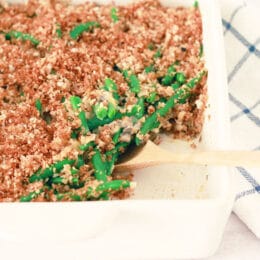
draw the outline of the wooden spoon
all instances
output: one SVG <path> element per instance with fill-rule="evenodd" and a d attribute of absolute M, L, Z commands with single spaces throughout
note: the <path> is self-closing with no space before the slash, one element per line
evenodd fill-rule
<path fill-rule="evenodd" d="M 205 151 L 183 152 L 175 152 L 175 153 L 167 151 L 154 144 L 152 141 L 148 141 L 145 145 L 140 147 L 136 148 L 129 154 L 124 155 L 121 161 L 115 167 L 116 171 L 134 170 L 148 167 L 156 165 L 169 163 L 180 164 L 212 165 L 233 166 L 256 167 L 260 167 L 260 151 Z"/>

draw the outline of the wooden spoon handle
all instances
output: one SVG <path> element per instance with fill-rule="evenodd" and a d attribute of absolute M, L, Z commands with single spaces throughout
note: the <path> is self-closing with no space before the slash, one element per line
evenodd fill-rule
<path fill-rule="evenodd" d="M 170 158 L 169 162 L 176 163 L 187 163 L 203 165 L 214 165 L 233 166 L 256 167 L 260 167 L 260 151 L 198 151 L 200 152 L 188 153 L 178 153 L 172 154 L 171 158 Z"/>
<path fill-rule="evenodd" d="M 255 167 L 260 167 L 260 151 L 199 151 L 188 153 L 179 152 L 177 153 L 173 153 L 159 148 L 159 149 L 153 151 L 153 155 L 146 152 L 142 154 L 142 156 L 134 158 L 133 159 L 120 164 L 116 166 L 116 170 L 120 171 L 127 170 L 132 170 L 137 169 L 144 168 L 156 165 L 169 163 L 180 164 L 210 165 L 232 166 Z"/>

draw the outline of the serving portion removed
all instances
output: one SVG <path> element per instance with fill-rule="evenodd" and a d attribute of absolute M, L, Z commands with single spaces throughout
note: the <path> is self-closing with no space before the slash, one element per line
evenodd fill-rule
<path fill-rule="evenodd" d="M 74 6 L 62 1 L 46 2 L 30 1 L 26 4 L 14 5 L 2 5 L 0 13 L 0 117 L 1 128 L 0 135 L 0 201 L 56 201 L 103 200 L 129 197 L 135 185 L 132 181 L 132 174 L 122 175 L 113 173 L 114 166 L 121 154 L 150 140 L 159 143 L 159 132 L 166 132 L 174 138 L 191 139 L 199 135 L 203 125 L 203 114 L 206 102 L 206 80 L 207 74 L 204 66 L 201 17 L 198 6 L 169 8 L 161 5 L 158 1 L 146 0 L 125 6 L 101 5 L 86 3 Z"/>

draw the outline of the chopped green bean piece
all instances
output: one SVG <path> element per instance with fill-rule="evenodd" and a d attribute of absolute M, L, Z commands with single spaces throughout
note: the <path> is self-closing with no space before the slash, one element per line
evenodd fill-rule
<path fill-rule="evenodd" d="M 11 31 L 5 34 L 5 39 L 7 40 L 11 40 L 12 38 L 21 39 L 23 41 L 29 40 L 31 43 L 37 47 L 37 45 L 41 42 L 35 38 L 31 35 L 26 33 L 23 33 L 19 31 Z"/>
<path fill-rule="evenodd" d="M 172 65 L 168 68 L 166 75 L 162 78 L 162 85 L 166 86 L 170 86 L 173 82 L 175 77 L 176 71 L 175 67 L 174 69 L 174 64 Z"/>
<path fill-rule="evenodd" d="M 107 180 L 106 171 L 106 164 L 107 163 L 103 162 L 101 154 L 99 150 L 97 149 L 95 149 L 95 153 L 92 158 L 92 162 L 94 169 L 95 173 L 94 174 L 96 179 L 101 181 L 105 181 Z"/>
<path fill-rule="evenodd" d="M 53 178 L 52 181 L 53 184 L 59 184 L 63 183 L 63 178 L 58 176 L 58 177 Z"/>
<path fill-rule="evenodd" d="M 154 44 L 153 43 L 149 43 L 148 46 L 149 51 L 150 50 L 154 50 L 155 48 Z"/>
<path fill-rule="evenodd" d="M 78 174 L 79 170 L 74 168 L 74 166 L 71 170 L 71 174 L 74 175 Z M 83 164 L 84 166 L 84 162 L 83 160 Z"/>
<path fill-rule="evenodd" d="M 182 85 L 178 82 L 176 82 L 172 84 L 171 87 L 175 90 L 176 90 Z"/>
<path fill-rule="evenodd" d="M 43 110 L 41 101 L 39 100 L 41 99 L 37 99 L 35 102 L 35 106 L 38 111 L 39 111 L 40 115 L 42 115 Z"/>
<path fill-rule="evenodd" d="M 75 162 L 75 160 L 71 160 L 71 159 L 66 158 L 62 160 L 55 163 L 53 164 L 55 165 L 53 165 L 56 171 L 56 173 L 60 173 L 63 169 L 65 165 L 73 165 Z"/>
<path fill-rule="evenodd" d="M 73 129 L 71 133 L 71 138 L 74 139 L 78 139 L 80 132 L 81 128 L 76 128 L 78 129 Z"/>
<path fill-rule="evenodd" d="M 162 54 L 161 49 L 158 49 L 154 55 L 154 58 L 157 59 L 162 57 Z"/>
<path fill-rule="evenodd" d="M 122 132 L 122 129 L 119 129 L 114 135 L 112 139 L 114 144 L 117 144 L 119 140 L 119 138 Z"/>
<path fill-rule="evenodd" d="M 115 106 L 111 103 L 110 102 L 108 106 L 108 110 L 107 114 L 108 118 L 113 119 L 114 119 L 115 116 L 117 111 L 116 110 Z"/>
<path fill-rule="evenodd" d="M 57 200 L 57 201 L 61 201 L 64 197 L 64 194 L 57 194 L 55 195 Z"/>
<path fill-rule="evenodd" d="M 171 85 L 172 81 L 173 83 L 174 76 L 169 75 L 165 75 L 162 80 L 162 85 L 167 86 Z"/>
<path fill-rule="evenodd" d="M 61 103 L 64 103 L 65 102 L 65 98 L 64 95 L 61 99 Z"/>
<path fill-rule="evenodd" d="M 40 191 L 35 191 L 31 192 L 27 195 L 25 196 L 21 196 L 20 201 L 21 202 L 29 202 L 38 197 L 42 192 L 42 190 L 38 190 Z"/>
<path fill-rule="evenodd" d="M 59 24 L 55 25 L 57 26 L 56 29 L 56 34 L 58 38 L 62 38 L 62 34 L 61 25 Z"/>
<path fill-rule="evenodd" d="M 105 182 L 97 186 L 96 191 L 101 192 L 105 192 L 116 191 L 128 188 L 131 186 L 131 182 L 127 180 L 115 180 L 111 181 Z"/>
<path fill-rule="evenodd" d="M 40 173 L 41 175 L 42 170 L 40 167 L 36 172 L 29 177 L 29 182 L 32 183 L 41 179 L 40 177 Z"/>
<path fill-rule="evenodd" d="M 71 96 L 70 98 L 70 102 L 73 109 L 74 110 L 78 110 L 80 107 L 80 105 L 82 102 L 81 98 L 77 96 Z"/>
<path fill-rule="evenodd" d="M 158 125 L 157 115 L 155 111 L 153 114 L 147 117 L 140 130 L 140 131 L 143 135 L 147 133 Z"/>
<path fill-rule="evenodd" d="M 148 73 L 155 72 L 155 68 L 153 64 L 145 68 L 145 71 L 148 75 Z"/>
<path fill-rule="evenodd" d="M 118 90 L 117 86 L 113 80 L 109 78 L 106 78 L 104 84 L 105 82 L 104 89 L 112 93 L 114 98 L 117 100 L 119 100 L 120 97 L 117 92 Z"/>
<path fill-rule="evenodd" d="M 107 115 L 108 110 L 107 107 L 104 106 L 103 103 L 99 103 L 94 106 L 94 110 L 95 114 L 98 119 L 103 120 Z"/>
<path fill-rule="evenodd" d="M 111 161 L 107 161 L 107 175 L 111 175 L 112 172 L 114 167 L 115 162 L 118 157 L 118 155 L 117 154 L 113 154 Z"/>
<path fill-rule="evenodd" d="M 86 112 L 82 111 L 79 113 L 79 119 L 81 120 L 81 124 L 84 129 L 84 133 L 85 135 L 88 131 L 89 133 L 89 129 L 85 113 Z"/>
<path fill-rule="evenodd" d="M 110 14 L 111 16 L 111 18 L 113 21 L 115 23 L 119 21 L 118 12 L 118 11 L 114 6 L 111 10 Z"/>
<path fill-rule="evenodd" d="M 92 118 L 88 120 L 88 124 L 90 131 L 91 131 L 99 127 L 100 126 L 104 126 L 102 125 L 108 124 L 117 119 L 120 119 L 124 116 L 119 112 L 117 112 L 114 119 L 107 118 L 109 117 L 103 119 L 103 120 L 98 119 L 97 116 L 95 116 Z"/>
<path fill-rule="evenodd" d="M 78 155 L 77 161 L 75 166 L 77 169 L 81 169 L 79 168 L 85 164 L 83 155 Z M 71 173 L 77 171 L 76 169 L 71 169 Z"/>
<path fill-rule="evenodd" d="M 138 119 L 139 119 L 144 116 L 145 107 L 144 104 L 144 98 L 139 98 L 139 100 L 138 100 L 136 105 L 134 105 L 130 114 L 130 116 L 134 116 Z"/>
<path fill-rule="evenodd" d="M 153 104 L 155 102 L 157 94 L 156 92 L 152 92 L 146 100 L 148 101 L 146 102 Z"/>
<path fill-rule="evenodd" d="M 177 73 L 176 73 L 175 77 L 177 81 L 178 82 L 182 85 L 184 82 L 185 84 L 186 79 L 185 75 L 183 73 L 179 72 Z"/>
<path fill-rule="evenodd" d="M 103 200 L 109 200 L 109 193 L 107 192 L 103 192 L 98 198 L 98 199 Z"/>
<path fill-rule="evenodd" d="M 202 71 L 198 76 L 190 80 L 186 85 L 190 88 L 192 88 L 199 83 L 202 78 L 206 73 L 205 71 Z"/>
<path fill-rule="evenodd" d="M 131 74 L 129 78 L 129 82 L 130 90 L 134 93 L 138 94 L 140 91 L 140 82 L 136 75 L 132 74 Z"/>
<path fill-rule="evenodd" d="M 88 21 L 90 22 L 83 23 L 75 26 L 70 32 L 70 37 L 75 40 L 77 40 L 79 37 L 83 32 L 87 32 L 91 31 L 95 28 L 100 27 L 100 24 L 98 22 L 94 21 Z"/>
<path fill-rule="evenodd" d="M 72 194 L 71 196 L 70 194 L 70 198 L 74 201 L 81 201 L 82 200 L 81 196 L 76 194 Z"/>
<path fill-rule="evenodd" d="M 163 117 L 169 112 L 171 108 L 175 105 L 176 95 L 175 95 L 171 97 L 170 97 L 165 104 L 164 107 L 161 108 L 157 110 L 157 113 L 162 117 Z"/>
<path fill-rule="evenodd" d="M 198 0 L 195 0 L 193 6 L 195 7 L 193 8 L 198 8 L 199 6 Z"/>
<path fill-rule="evenodd" d="M 52 177 L 54 173 L 53 171 L 53 167 L 51 166 L 46 168 L 43 170 L 43 171 L 40 176 L 42 180 L 43 178 L 43 180 L 51 177 Z"/>
<path fill-rule="evenodd" d="M 94 147 L 95 146 L 95 142 L 93 141 L 91 141 L 86 144 L 80 145 L 79 148 L 81 151 L 87 151 L 90 147 Z"/>

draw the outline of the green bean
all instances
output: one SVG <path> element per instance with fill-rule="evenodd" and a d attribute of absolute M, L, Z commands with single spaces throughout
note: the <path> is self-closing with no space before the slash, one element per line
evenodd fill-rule
<path fill-rule="evenodd" d="M 139 98 L 136 105 L 133 106 L 131 113 L 128 114 L 128 116 L 133 116 L 138 119 L 142 118 L 144 115 L 144 109 L 145 111 L 144 102 L 144 98 Z"/>
<path fill-rule="evenodd" d="M 76 128 L 78 129 L 73 129 L 71 133 L 71 138 L 74 139 L 78 139 L 81 129 L 82 128 Z"/>
<path fill-rule="evenodd" d="M 40 100 L 41 99 L 37 99 L 35 102 L 35 106 L 36 108 L 39 112 L 42 117 L 43 107 L 42 109 L 42 104 Z"/>
<path fill-rule="evenodd" d="M 62 25 L 58 24 L 56 26 L 56 34 L 58 38 L 62 38 L 62 33 L 61 26 Z"/>
<path fill-rule="evenodd" d="M 122 73 L 124 77 L 127 81 L 128 84 L 130 88 L 130 91 L 136 94 L 138 94 L 139 93 L 141 89 L 140 84 L 140 82 L 137 76 L 133 74 L 130 74 L 129 76 L 129 72 L 127 70 L 123 70 Z"/>
<path fill-rule="evenodd" d="M 176 73 L 175 77 L 178 83 L 182 84 L 181 85 L 185 83 L 186 79 L 185 75 L 181 72 L 177 72 L 179 73 Z"/>
<path fill-rule="evenodd" d="M 59 176 L 54 178 L 53 177 L 52 182 L 54 184 L 59 184 L 63 183 L 63 178 Z"/>
<path fill-rule="evenodd" d="M 70 197 L 73 201 L 82 201 L 82 199 L 80 195 L 76 194 L 71 194 Z"/>
<path fill-rule="evenodd" d="M 103 162 L 101 154 L 99 150 L 97 149 L 95 149 L 95 152 L 92 158 L 92 162 L 94 170 L 94 175 L 96 179 L 101 181 L 105 181 L 107 180 L 106 171 L 107 173 L 106 164 L 107 163 Z"/>
<path fill-rule="evenodd" d="M 80 166 L 81 168 L 84 164 L 85 166 L 85 163 L 83 155 L 79 154 L 81 155 L 78 155 L 77 161 L 75 165 L 76 168 L 79 169 L 80 169 Z M 71 171 L 72 173 L 72 170 Z"/>
<path fill-rule="evenodd" d="M 29 202 L 38 197 L 43 191 L 42 188 L 41 190 L 37 191 L 30 192 L 28 195 L 22 196 L 20 198 L 20 202 Z"/>
<path fill-rule="evenodd" d="M 173 83 L 175 77 L 176 71 L 175 66 L 174 68 L 174 64 L 172 65 L 168 68 L 166 75 L 162 78 L 162 85 L 169 86 Z"/>
<path fill-rule="evenodd" d="M 53 168 L 54 167 L 56 171 L 55 171 L 56 173 L 60 173 L 63 169 L 65 165 L 73 165 L 75 162 L 75 160 L 70 159 L 66 158 L 53 164 Z"/>
<path fill-rule="evenodd" d="M 61 201 L 64 197 L 64 194 L 58 194 L 60 193 L 56 194 L 55 194 L 57 201 Z"/>
<path fill-rule="evenodd" d="M 83 23 L 75 26 L 70 32 L 70 37 L 75 40 L 77 40 L 79 37 L 83 32 L 87 32 L 91 31 L 95 28 L 100 27 L 100 24 L 98 22 L 94 21 L 88 21 L 90 22 Z"/>
<path fill-rule="evenodd" d="M 175 90 L 176 90 L 182 85 L 178 82 L 176 82 L 172 84 L 171 87 Z"/>
<path fill-rule="evenodd" d="M 111 18 L 113 21 L 115 23 L 119 21 L 118 12 L 117 14 L 118 11 L 114 6 L 111 10 L 110 14 Z"/>
<path fill-rule="evenodd" d="M 80 105 L 82 102 L 81 98 L 77 96 L 71 96 L 70 98 L 70 102 L 73 109 L 74 110 L 76 111 L 77 110 L 80 108 Z"/>
<path fill-rule="evenodd" d="M 161 49 L 158 49 L 154 55 L 154 58 L 157 59 L 162 57 L 162 54 Z"/>
<path fill-rule="evenodd" d="M 97 198 L 100 200 L 109 200 L 109 193 L 108 192 L 104 192 Z"/>
<path fill-rule="evenodd" d="M 99 120 L 103 120 L 107 115 L 108 111 L 107 107 L 104 106 L 103 103 L 99 103 L 94 106 L 94 111 L 96 116 Z"/>
<path fill-rule="evenodd" d="M 86 112 L 82 111 L 79 113 L 79 119 L 81 120 L 81 124 L 84 129 L 84 133 L 85 135 L 88 131 L 89 133 L 89 129 L 85 113 Z"/>
<path fill-rule="evenodd" d="M 131 74 L 129 78 L 129 84 L 131 92 L 136 93 L 134 94 L 138 94 L 140 91 L 140 82 L 136 75 L 132 74 Z"/>
<path fill-rule="evenodd" d="M 105 82 L 104 89 L 112 93 L 114 98 L 116 99 L 114 100 L 119 100 L 120 97 L 117 92 L 118 92 L 118 89 L 116 84 L 112 79 L 108 78 L 106 78 L 104 84 Z"/>
<path fill-rule="evenodd" d="M 155 47 L 153 43 L 149 43 L 147 47 L 149 50 L 154 50 Z"/>
<path fill-rule="evenodd" d="M 87 151 L 90 147 L 94 147 L 95 146 L 95 142 L 93 141 L 91 141 L 86 144 L 80 145 L 79 148 L 81 151 Z"/>
<path fill-rule="evenodd" d="M 39 177 L 41 177 L 39 178 L 43 180 L 51 177 L 52 177 L 53 173 L 54 175 L 53 166 L 51 166 L 46 168 L 41 172 L 41 173 Z"/>
<path fill-rule="evenodd" d="M 7 40 L 11 40 L 11 38 L 21 39 L 23 41 L 29 40 L 31 43 L 37 47 L 37 45 L 41 42 L 32 36 L 32 35 L 20 32 L 21 31 L 11 31 L 5 34 L 5 39 Z"/>
<path fill-rule="evenodd" d="M 103 119 L 103 120 L 98 119 L 96 116 L 95 116 L 87 121 L 88 123 L 88 124 L 90 131 L 91 131 L 99 127 L 100 126 L 104 126 L 102 125 L 108 124 L 115 120 L 120 119 L 123 117 L 123 116 L 124 115 L 119 112 L 117 112 L 114 118 L 115 119 L 108 118 L 108 117 Z"/>
<path fill-rule="evenodd" d="M 111 175 L 116 161 L 117 160 L 119 155 L 118 154 L 116 151 L 113 155 L 112 153 L 112 157 L 110 161 L 107 161 L 107 175 Z"/>
<path fill-rule="evenodd" d="M 74 175 L 78 174 L 79 170 L 74 168 L 71 168 L 71 174 Z M 83 165 L 84 165 L 84 160 L 83 159 L 83 164 L 81 165 L 79 165 L 81 166 L 77 168 L 79 168 Z"/>
<path fill-rule="evenodd" d="M 97 186 L 96 191 L 99 192 L 105 192 L 116 191 L 124 189 L 131 187 L 131 182 L 127 180 L 113 180 L 111 181 L 105 182 Z"/>
<path fill-rule="evenodd" d="M 155 68 L 153 64 L 145 68 L 146 75 L 147 74 L 153 72 L 155 72 Z"/>
<path fill-rule="evenodd" d="M 119 140 L 119 138 L 122 132 L 122 129 L 119 129 L 114 135 L 112 139 L 114 144 L 117 144 Z"/>
<path fill-rule="evenodd" d="M 147 133 L 158 125 L 157 122 L 158 122 L 157 119 L 157 114 L 155 111 L 153 114 L 147 117 L 145 121 L 141 127 L 140 131 L 143 135 Z"/>
<path fill-rule="evenodd" d="M 153 104 L 155 102 L 157 95 L 157 94 L 155 91 L 153 92 L 149 95 L 150 96 L 146 98 L 147 102 Z"/>
<path fill-rule="evenodd" d="M 39 168 L 36 172 L 29 177 L 29 182 L 32 183 L 41 179 L 40 177 L 41 171 L 42 173 L 42 168 Z"/>
<path fill-rule="evenodd" d="M 108 118 L 113 119 L 114 119 L 115 116 L 117 111 L 116 112 L 116 107 L 111 103 L 109 103 L 108 108 L 107 114 Z"/>

